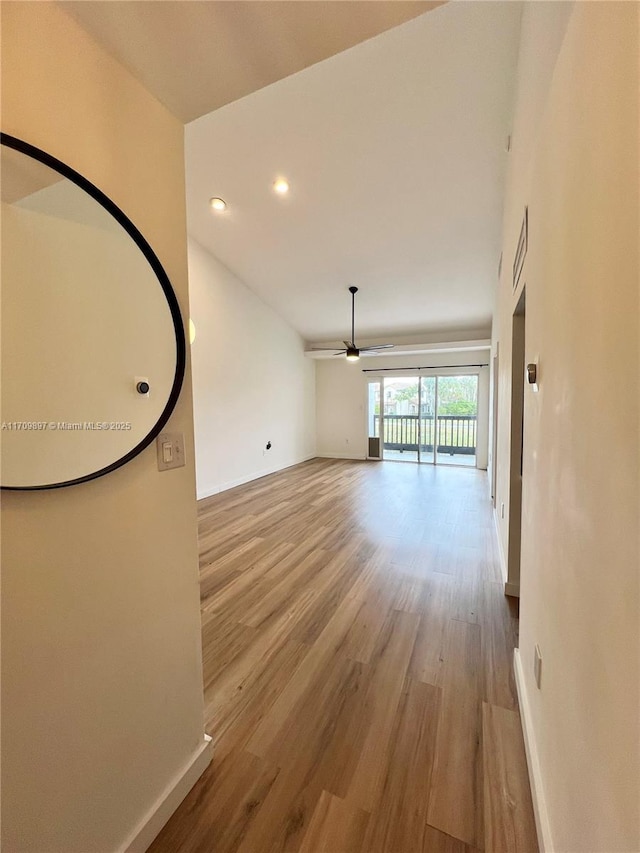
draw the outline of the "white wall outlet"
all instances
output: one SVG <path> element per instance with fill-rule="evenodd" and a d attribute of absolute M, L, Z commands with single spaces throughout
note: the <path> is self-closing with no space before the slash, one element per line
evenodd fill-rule
<path fill-rule="evenodd" d="M 536 643 L 534 651 L 534 675 L 535 679 L 538 689 L 542 688 L 541 687 L 542 663 L 542 658 L 539 646 Z"/>
<path fill-rule="evenodd" d="M 162 471 L 185 466 L 184 445 L 184 437 L 182 433 L 161 433 L 156 440 L 157 458 L 158 470 Z"/>

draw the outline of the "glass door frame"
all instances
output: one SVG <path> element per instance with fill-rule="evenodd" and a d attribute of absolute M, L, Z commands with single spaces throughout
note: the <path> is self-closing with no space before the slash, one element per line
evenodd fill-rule
<path fill-rule="evenodd" d="M 377 377 L 367 377 L 367 393 L 365 410 L 366 410 L 367 450 L 366 459 L 383 461 L 384 457 L 384 403 L 383 399 L 384 383 L 383 376 Z M 378 430 L 380 442 L 379 447 L 379 456 L 371 456 L 369 453 L 369 439 L 376 436 L 371 436 L 371 417 L 375 418 L 375 411 L 372 416 L 370 409 L 371 396 L 370 391 L 372 385 L 378 385 L 379 413 Z"/>
<path fill-rule="evenodd" d="M 438 402 L 438 378 L 437 374 L 428 374 L 421 372 L 418 375 L 418 386 L 419 390 L 418 399 L 419 403 L 418 408 L 418 462 L 420 464 L 436 464 L 437 451 L 437 435 L 438 431 L 437 424 Z M 433 444 L 429 459 L 422 460 L 423 447 L 422 434 L 422 410 L 423 380 L 434 379 L 433 394 L 434 407 L 433 420 Z M 425 455 L 429 452 L 425 450 Z M 424 448 L 428 447 L 425 443 Z"/>

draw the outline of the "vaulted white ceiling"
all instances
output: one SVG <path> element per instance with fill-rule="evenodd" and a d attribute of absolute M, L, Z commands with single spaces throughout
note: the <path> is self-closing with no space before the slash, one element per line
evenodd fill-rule
<path fill-rule="evenodd" d="M 193 237 L 231 269 L 309 341 L 347 338 L 350 306 L 349 284 L 357 285 L 356 337 L 489 328 L 500 249 L 503 191 L 519 35 L 520 4 L 500 2 L 451 2 L 196 120 L 186 127 L 188 228 Z M 272 191 L 273 179 L 282 175 L 291 182 L 290 194 L 281 198 Z M 208 201 L 213 195 L 224 198 L 229 208 L 222 214 L 213 214 Z"/>
<path fill-rule="evenodd" d="M 59 4 L 135 74 L 152 93 L 184 121 L 200 115 L 186 127 L 188 231 L 310 341 L 339 340 L 349 335 L 350 284 L 358 285 L 356 335 L 371 342 L 372 336 L 426 336 L 474 329 L 486 333 L 490 325 L 500 246 L 502 204 L 521 13 L 520 2 L 413 2 L 382 0 L 375 2 L 212 0 L 136 0 L 80 2 L 65 0 Z M 292 185 L 288 197 L 273 194 L 273 179 L 284 175 Z M 209 198 L 223 196 L 229 207 L 222 216 L 211 213 Z"/>
<path fill-rule="evenodd" d="M 59 4 L 138 78 L 140 82 L 180 119 L 187 122 L 337 53 L 437 6 L 446 0 L 302 0 L 115 0 L 59 0 Z"/>

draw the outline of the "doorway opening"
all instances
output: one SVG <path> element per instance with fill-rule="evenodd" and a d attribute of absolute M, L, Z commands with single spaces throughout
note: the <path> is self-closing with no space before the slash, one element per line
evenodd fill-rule
<path fill-rule="evenodd" d="M 523 478 L 524 428 L 525 347 L 526 294 L 524 288 L 513 315 L 512 330 L 511 418 L 510 427 L 510 477 L 507 566 L 507 588 L 515 591 L 519 589 L 521 553 L 522 503 Z"/>
<path fill-rule="evenodd" d="M 424 464 L 477 466 L 478 374 L 458 375 L 431 374 L 415 376 L 394 376 L 368 380 L 368 418 L 369 458 L 382 458 L 386 460 L 416 462 Z"/>

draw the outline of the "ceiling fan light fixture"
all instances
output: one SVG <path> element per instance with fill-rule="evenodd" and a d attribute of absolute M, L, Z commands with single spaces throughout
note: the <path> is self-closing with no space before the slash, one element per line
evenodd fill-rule
<path fill-rule="evenodd" d="M 355 343 L 355 295 L 358 291 L 358 287 L 350 286 L 348 289 L 351 295 L 352 308 L 351 313 L 351 336 L 350 340 L 344 340 L 345 349 L 339 349 L 333 353 L 335 357 L 345 355 L 347 360 L 354 362 L 359 360 L 361 353 L 372 354 L 378 354 L 379 351 L 393 348 L 393 344 L 379 344 L 361 347 L 357 347 Z M 312 347 L 311 351 L 330 351 L 334 349 L 333 347 Z"/>

